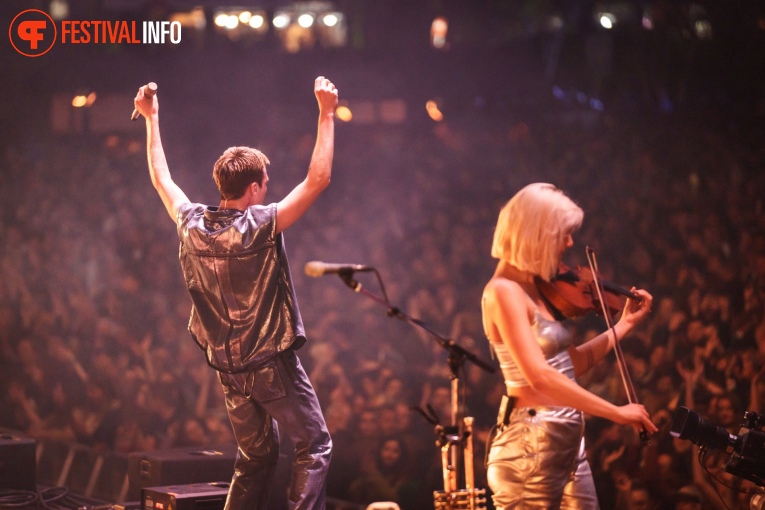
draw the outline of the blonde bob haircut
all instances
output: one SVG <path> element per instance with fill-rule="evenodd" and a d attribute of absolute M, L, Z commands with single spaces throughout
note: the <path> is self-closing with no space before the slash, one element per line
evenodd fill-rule
<path fill-rule="evenodd" d="M 494 235 L 491 256 L 505 261 L 520 270 L 530 272 L 549 281 L 557 272 L 561 249 L 567 235 L 571 234 L 581 226 L 584 214 L 580 207 L 553 185 L 545 183 L 533 183 L 524 187 L 504 206 L 500 213 Z"/>

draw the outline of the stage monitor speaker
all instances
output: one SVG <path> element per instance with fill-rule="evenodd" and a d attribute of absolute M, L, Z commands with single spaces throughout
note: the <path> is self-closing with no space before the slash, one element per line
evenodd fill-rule
<path fill-rule="evenodd" d="M 207 483 L 226 481 L 230 481 L 233 475 L 237 448 L 236 444 L 230 444 L 204 448 L 194 447 L 180 448 L 147 452 L 136 452 L 128 455 L 128 476 L 129 482 L 128 499 L 132 501 L 140 498 L 142 489 L 148 487 L 158 487 L 182 484 Z"/>
<path fill-rule="evenodd" d="M 0 489 L 36 491 L 36 441 L 29 438 L 3 433 L 0 437 Z"/>
<path fill-rule="evenodd" d="M 208 483 L 177 485 L 158 487 L 150 487 L 142 489 L 141 503 L 141 510 L 223 510 L 229 487 L 229 482 Z"/>

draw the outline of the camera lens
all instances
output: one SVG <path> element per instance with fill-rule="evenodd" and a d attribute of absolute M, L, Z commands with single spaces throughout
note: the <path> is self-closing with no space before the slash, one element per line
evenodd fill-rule
<path fill-rule="evenodd" d="M 698 445 L 714 449 L 723 449 L 736 444 L 737 437 L 729 434 L 727 430 L 721 427 L 716 426 L 693 411 L 684 407 L 679 407 L 675 415 L 670 431 L 671 436 L 689 440 Z"/>

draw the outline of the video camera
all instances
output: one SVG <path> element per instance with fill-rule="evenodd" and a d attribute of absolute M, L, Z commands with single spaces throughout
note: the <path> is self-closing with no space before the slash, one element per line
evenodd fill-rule
<path fill-rule="evenodd" d="M 750 411 L 746 412 L 738 435 L 731 434 L 725 428 L 714 425 L 694 411 L 684 407 L 679 407 L 675 415 L 670 432 L 672 436 L 682 439 L 687 439 L 699 446 L 714 449 L 723 449 L 730 455 L 724 466 L 726 472 L 753 482 L 758 485 L 765 487 L 765 433 L 762 429 L 765 425 L 765 417 Z"/>

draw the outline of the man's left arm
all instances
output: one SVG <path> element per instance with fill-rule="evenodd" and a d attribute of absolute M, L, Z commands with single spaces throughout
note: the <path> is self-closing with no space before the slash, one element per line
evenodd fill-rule
<path fill-rule="evenodd" d="M 277 234 L 286 229 L 299 219 L 325 188 L 329 185 L 331 174 L 334 150 L 334 110 L 338 101 L 338 92 L 334 85 L 327 78 L 319 77 L 315 80 L 314 92 L 318 102 L 319 110 L 318 129 L 316 143 L 313 151 L 306 178 L 297 186 L 282 200 L 277 204 L 276 229 Z"/>

